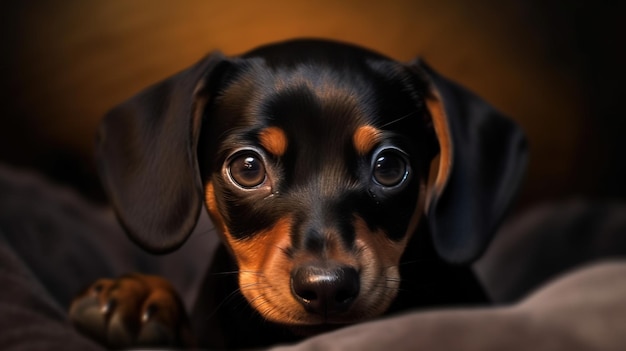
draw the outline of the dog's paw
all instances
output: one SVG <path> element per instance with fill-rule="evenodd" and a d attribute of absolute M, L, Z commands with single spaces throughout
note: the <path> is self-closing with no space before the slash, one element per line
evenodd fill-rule
<path fill-rule="evenodd" d="M 170 283 L 160 277 L 138 274 L 124 275 L 117 279 L 100 279 L 73 300 L 69 312 L 70 321 L 81 333 L 110 348 L 143 347 L 157 346 L 162 347 L 183 347 L 190 346 L 191 336 L 188 319 L 181 300 Z"/>

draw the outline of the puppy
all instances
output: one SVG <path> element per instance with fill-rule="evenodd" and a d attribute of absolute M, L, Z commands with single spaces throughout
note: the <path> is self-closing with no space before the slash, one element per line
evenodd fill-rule
<path fill-rule="evenodd" d="M 182 305 L 170 285 L 157 277 L 134 275 L 98 282 L 75 300 L 69 315 L 80 330 L 112 347 L 153 344 L 196 345 L 224 348 L 256 347 L 291 341 L 386 314 L 422 307 L 483 303 L 487 298 L 468 265 L 483 252 L 519 185 L 526 162 L 525 140 L 518 127 L 471 93 L 439 76 L 421 60 L 404 64 L 357 46 L 321 40 L 296 40 L 261 47 L 238 57 L 227 57 L 215 52 L 185 71 L 151 87 L 111 111 L 102 122 L 97 150 L 101 177 L 120 220 L 134 242 L 153 253 L 166 253 L 182 245 L 194 227 L 199 213 L 205 206 L 224 244 L 216 253 L 191 318 L 195 337 L 191 338 Z"/>

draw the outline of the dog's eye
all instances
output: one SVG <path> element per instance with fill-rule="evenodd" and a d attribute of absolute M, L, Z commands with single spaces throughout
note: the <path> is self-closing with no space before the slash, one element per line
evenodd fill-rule
<path fill-rule="evenodd" d="M 389 187 L 397 186 L 407 178 L 408 172 L 408 166 L 405 158 L 397 150 L 391 149 L 383 150 L 376 155 L 374 159 L 372 172 L 374 181 L 382 186 Z"/>
<path fill-rule="evenodd" d="M 229 163 L 229 172 L 233 181 L 243 188 L 253 188 L 263 184 L 266 178 L 266 174 L 265 167 L 259 156 L 251 153 L 247 153 L 236 157 Z"/>

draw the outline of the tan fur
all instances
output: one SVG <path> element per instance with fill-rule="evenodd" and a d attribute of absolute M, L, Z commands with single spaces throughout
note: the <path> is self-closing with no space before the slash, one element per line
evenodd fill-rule
<path fill-rule="evenodd" d="M 284 155 L 288 145 L 288 140 L 286 135 L 284 131 L 277 127 L 269 127 L 262 130 L 259 134 L 259 140 L 263 148 L 275 156 L 280 156 Z"/>
<path fill-rule="evenodd" d="M 354 223 L 356 237 L 354 247 L 345 247 L 339 239 L 339 234 L 329 229 L 325 229 L 324 250 L 320 255 L 299 249 L 291 258 L 285 253 L 292 245 L 290 235 L 293 220 L 288 217 L 278 220 L 273 226 L 246 239 L 237 240 L 233 238 L 223 220 L 216 202 L 213 184 L 209 182 L 206 187 L 206 202 L 210 215 L 238 264 L 239 272 L 239 283 L 242 293 L 249 303 L 268 320 L 279 323 L 295 325 L 314 325 L 322 323 L 336 323 L 341 324 L 364 320 L 378 316 L 387 309 L 395 297 L 400 284 L 399 261 L 423 214 L 425 198 L 424 182 L 405 236 L 400 242 L 391 241 L 382 230 L 370 231 L 363 218 L 355 216 Z M 322 316 L 309 313 L 303 307 L 292 295 L 290 283 L 292 270 L 295 265 L 321 259 L 354 267 L 361 273 L 361 288 L 359 296 L 354 303 L 351 310 L 356 312 L 346 314 L 331 320 L 324 320 Z"/>
<path fill-rule="evenodd" d="M 453 152 L 451 137 L 446 115 L 440 95 L 436 90 L 431 90 L 430 94 L 426 99 L 426 104 L 431 116 L 439 144 L 440 148 L 440 153 L 435 159 L 439 162 L 432 165 L 432 169 L 436 170 L 436 175 L 432 182 L 432 186 L 429 186 L 429 194 L 426 203 L 427 209 L 432 199 L 439 197 L 448 180 L 452 168 Z"/>
<path fill-rule="evenodd" d="M 358 154 L 362 156 L 368 154 L 380 141 L 382 137 L 382 134 L 380 130 L 372 126 L 368 125 L 363 125 L 358 128 L 353 135 L 353 144 Z"/>

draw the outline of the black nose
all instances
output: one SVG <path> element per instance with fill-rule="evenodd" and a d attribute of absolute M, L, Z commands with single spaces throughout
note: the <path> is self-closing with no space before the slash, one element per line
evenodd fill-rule
<path fill-rule="evenodd" d="M 292 291 L 294 296 L 305 308 L 309 312 L 326 316 L 346 311 L 351 305 L 358 295 L 360 288 L 359 274 L 353 267 L 335 266 L 328 267 L 311 264 L 298 267 L 292 271 L 291 278 Z"/>

